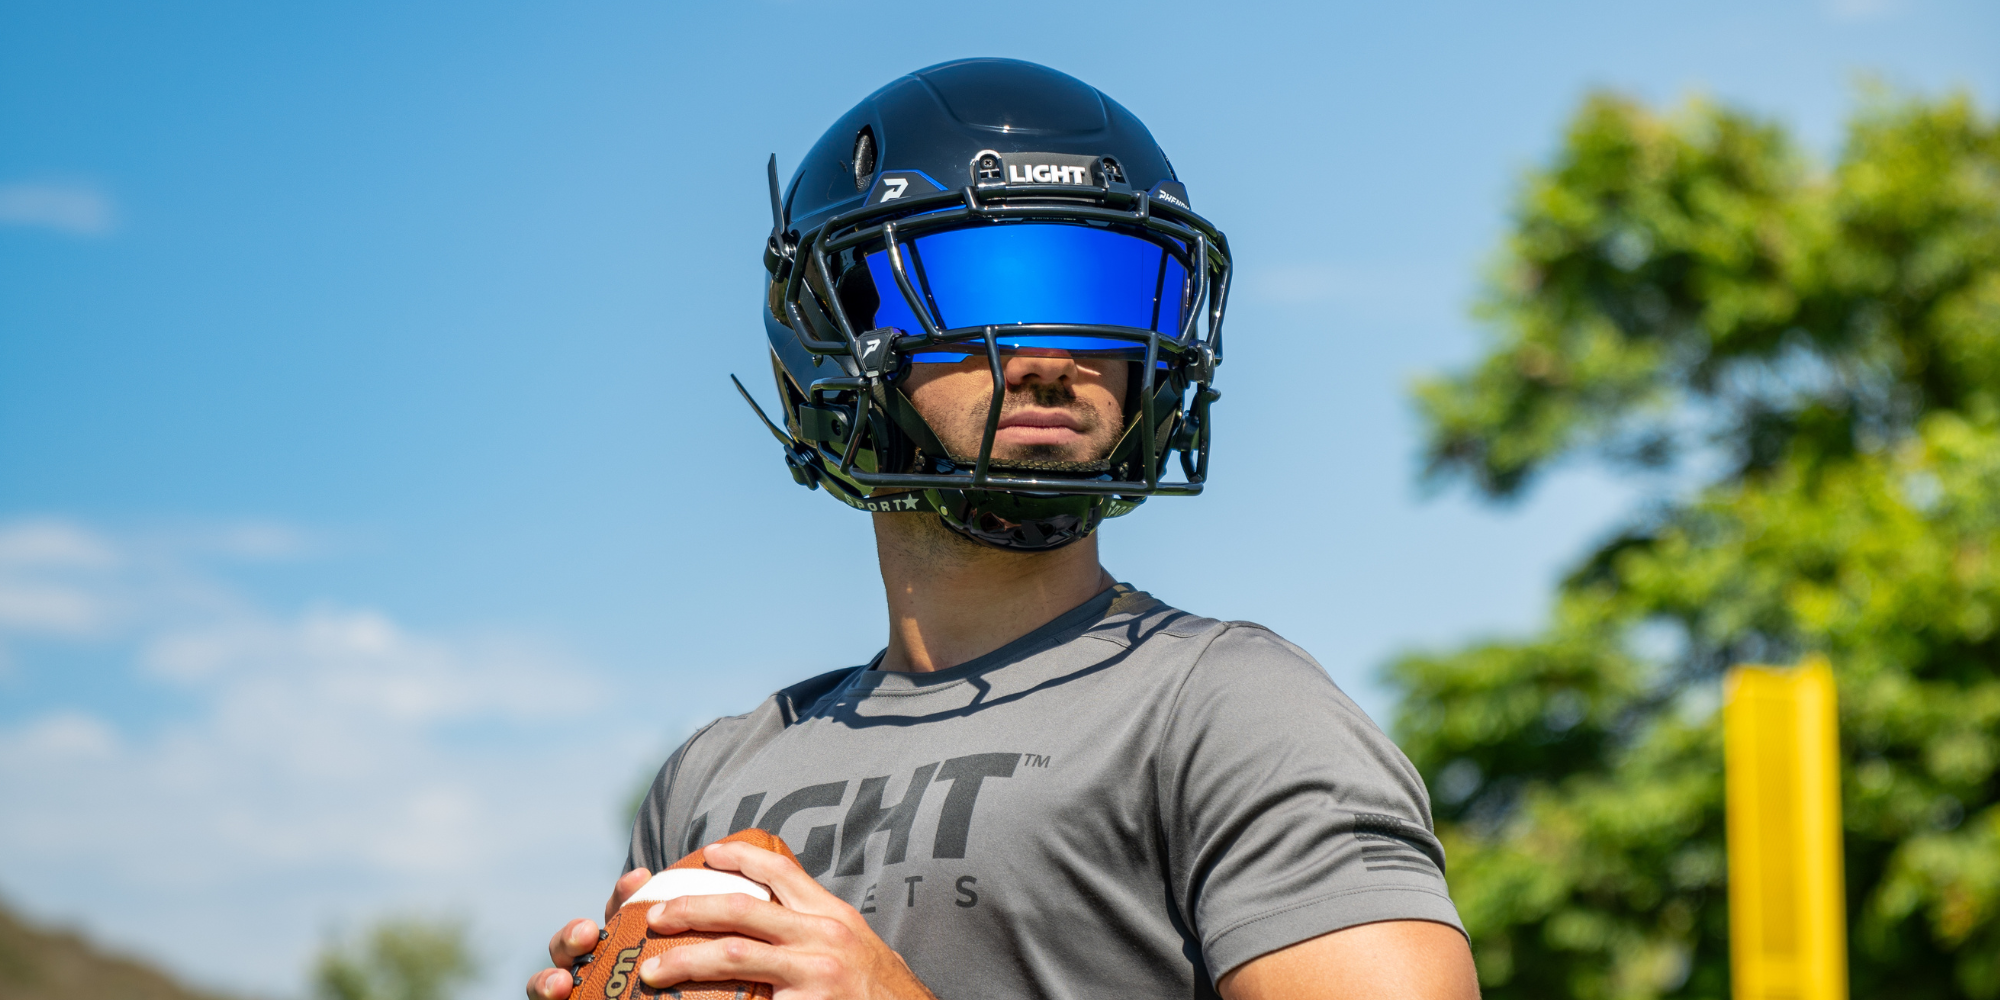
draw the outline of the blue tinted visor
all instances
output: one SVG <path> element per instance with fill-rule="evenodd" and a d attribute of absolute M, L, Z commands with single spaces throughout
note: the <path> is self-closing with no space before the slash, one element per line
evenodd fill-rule
<path fill-rule="evenodd" d="M 1055 223 L 1012 223 L 940 231 L 900 242 L 907 275 L 940 330 L 1046 323 L 1128 327 L 1178 336 L 1189 282 L 1182 255 L 1160 243 L 1124 232 L 1082 225 Z M 886 249 L 864 256 L 879 304 L 869 328 L 894 327 L 913 334 L 924 330 L 897 284 Z M 1076 335 L 1009 336 L 999 330 L 999 346 L 1052 348 L 1091 353 L 1143 351 L 1144 345 L 1127 340 Z M 968 351 L 948 348 L 911 355 L 915 361 L 956 361 Z"/>

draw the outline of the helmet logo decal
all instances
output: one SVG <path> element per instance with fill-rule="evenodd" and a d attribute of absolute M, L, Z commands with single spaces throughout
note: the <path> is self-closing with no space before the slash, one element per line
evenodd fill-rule
<path fill-rule="evenodd" d="M 944 191 L 945 187 L 920 170 L 885 170 L 881 171 L 867 197 L 866 204 L 871 207 L 889 201 L 911 199 Z"/>
<path fill-rule="evenodd" d="M 973 184 L 983 188 L 1001 185 L 1047 184 L 1067 186 L 1103 188 L 1125 185 L 1123 172 L 1115 167 L 1115 161 L 1108 157 L 1058 153 L 1024 152 L 1003 153 L 984 149 L 974 156 L 970 165 Z"/>
<path fill-rule="evenodd" d="M 1157 183 L 1149 193 L 1152 198 L 1162 200 L 1184 209 L 1189 209 L 1190 205 L 1186 188 L 1180 182 L 1173 180 L 1163 180 Z"/>
<path fill-rule="evenodd" d="M 879 373 L 883 367 L 883 362 L 887 359 L 886 346 L 895 332 L 891 330 L 883 330 L 863 336 L 860 340 L 862 354 L 858 361 L 864 372 Z"/>
<path fill-rule="evenodd" d="M 1079 166 L 1044 164 L 1010 164 L 1006 165 L 1008 183 L 1047 183 L 1081 185 L 1090 185 L 1090 171 L 1088 167 Z"/>
<path fill-rule="evenodd" d="M 855 509 L 871 512 L 910 512 L 929 509 L 928 505 L 923 502 L 919 493 L 913 491 L 894 494 L 877 498 L 851 498 L 838 490 L 828 490 L 830 495 Z"/>

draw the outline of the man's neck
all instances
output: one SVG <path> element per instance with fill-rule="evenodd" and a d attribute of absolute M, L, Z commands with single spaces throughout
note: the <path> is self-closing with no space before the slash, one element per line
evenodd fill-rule
<path fill-rule="evenodd" d="M 1019 553 L 985 547 L 948 531 L 932 513 L 877 514 L 873 515 L 880 566 L 887 597 L 890 637 L 879 669 L 902 672 L 928 672 L 951 668 L 998 649 L 1044 625 L 1114 585 L 1114 579 L 1100 567 L 1095 534 L 1050 553 Z"/>

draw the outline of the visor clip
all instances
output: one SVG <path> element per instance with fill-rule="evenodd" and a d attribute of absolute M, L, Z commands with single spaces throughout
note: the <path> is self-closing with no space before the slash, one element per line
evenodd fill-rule
<path fill-rule="evenodd" d="M 1184 370 L 1190 383 L 1206 384 L 1212 382 L 1218 362 L 1213 349 L 1204 344 L 1191 348 L 1187 353 L 1187 359 Z"/>
<path fill-rule="evenodd" d="M 795 258 L 797 246 L 796 240 L 788 233 L 783 237 L 774 234 L 768 237 L 764 251 L 763 260 L 766 269 L 776 280 L 781 280 L 789 276 L 790 269 Z"/>
<path fill-rule="evenodd" d="M 797 484 L 816 490 L 819 486 L 819 472 L 800 452 L 792 449 L 786 449 L 784 455 L 788 470 Z"/>
<path fill-rule="evenodd" d="M 878 328 L 863 333 L 856 338 L 859 354 L 856 360 L 863 376 L 877 379 L 896 366 L 895 340 L 901 332 L 893 328 Z"/>

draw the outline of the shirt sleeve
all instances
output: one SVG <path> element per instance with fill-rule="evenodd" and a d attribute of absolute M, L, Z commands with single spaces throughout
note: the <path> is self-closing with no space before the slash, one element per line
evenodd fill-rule
<path fill-rule="evenodd" d="M 671 754 L 657 773 L 636 813 L 624 872 L 643 867 L 656 873 L 686 854 L 687 850 L 670 852 L 669 839 L 678 839 L 677 831 L 685 819 L 674 815 L 676 783 L 684 761 L 695 742 L 716 724 L 711 723 L 700 729 Z"/>
<path fill-rule="evenodd" d="M 1200 939 L 1207 966 L 1215 978 L 1257 956 L 1345 927 L 1386 920 L 1421 919 L 1463 928 L 1444 882 L 1442 849 L 1432 829 L 1428 799 L 1421 777 L 1403 754 L 1305 652 L 1259 626 L 1238 623 L 1226 626 L 1185 676 L 1162 740 L 1159 775 L 1173 891 L 1184 917 Z"/>

